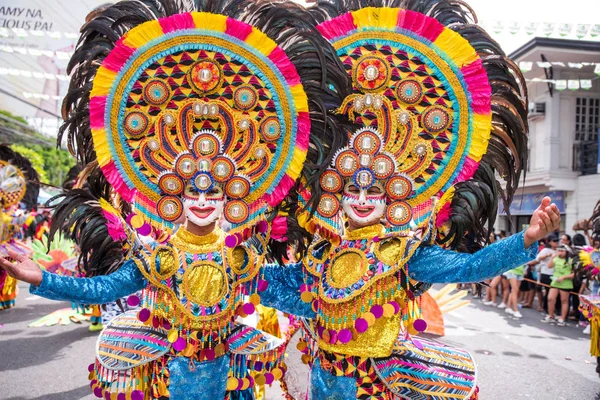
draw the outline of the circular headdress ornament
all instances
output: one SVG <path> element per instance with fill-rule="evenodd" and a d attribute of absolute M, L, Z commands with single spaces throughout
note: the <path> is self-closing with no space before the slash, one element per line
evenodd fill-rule
<path fill-rule="evenodd" d="M 222 15 L 193 11 L 143 23 L 123 35 L 97 72 L 90 98 L 90 123 L 99 164 L 109 181 L 126 201 L 131 201 L 144 217 L 156 226 L 167 226 L 180 211 L 175 201 L 161 199 L 179 193 L 182 186 L 191 183 L 203 191 L 212 184 L 222 185 L 237 176 L 244 176 L 245 181 L 234 180 L 228 186 L 232 196 L 245 204 L 235 203 L 228 207 L 228 218 L 231 223 L 252 225 L 262 218 L 267 208 L 276 206 L 286 195 L 298 176 L 306 156 L 310 124 L 307 98 L 295 68 L 282 49 L 266 35 L 250 25 Z M 164 172 L 172 172 L 182 180 L 178 180 Z"/>
<path fill-rule="evenodd" d="M 319 25 L 318 29 L 332 44 L 353 81 L 354 93 L 347 97 L 338 111 L 354 119 L 355 123 L 363 126 L 352 138 L 351 149 L 341 151 L 334 161 L 336 170 L 347 179 L 352 176 L 357 186 L 368 187 L 369 176 L 362 169 L 368 169 L 376 180 L 384 181 L 389 200 L 387 214 L 388 222 L 395 227 L 408 227 L 412 217 L 418 226 L 427 223 L 433 212 L 434 197 L 440 197 L 454 184 L 471 178 L 486 151 L 491 129 L 491 90 L 486 72 L 477 51 L 459 34 L 433 18 L 418 12 L 395 8 L 368 7 L 349 12 Z M 375 127 L 377 135 L 369 134 Z M 381 141 L 378 147 L 376 136 Z"/>

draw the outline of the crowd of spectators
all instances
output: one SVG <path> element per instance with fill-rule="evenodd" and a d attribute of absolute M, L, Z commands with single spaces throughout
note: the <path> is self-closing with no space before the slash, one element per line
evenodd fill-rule
<path fill-rule="evenodd" d="M 536 259 L 528 263 L 478 285 L 472 285 L 472 291 L 475 298 L 481 297 L 483 304 L 487 306 L 502 309 L 514 319 L 523 318 L 520 308 L 536 308 L 542 315 L 542 322 L 564 326 L 570 323 L 576 324 L 585 329 L 584 333 L 589 333 L 589 325 L 579 311 L 579 294 L 589 293 L 598 294 L 600 286 L 579 263 L 579 250 L 588 245 L 600 250 L 600 238 L 594 238 L 578 233 L 572 237 L 566 234 L 553 233 L 539 243 L 539 251 Z M 505 232 L 490 235 L 490 243 L 506 238 Z"/>

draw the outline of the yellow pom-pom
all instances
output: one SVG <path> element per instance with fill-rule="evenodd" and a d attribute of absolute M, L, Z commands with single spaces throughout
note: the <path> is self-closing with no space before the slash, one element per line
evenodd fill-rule
<path fill-rule="evenodd" d="M 256 306 L 257 306 L 260 304 L 261 298 L 257 293 L 255 293 L 251 295 L 249 301 L 250 299 L 250 302 Z"/>
<path fill-rule="evenodd" d="M 227 383 L 226 387 L 228 391 L 235 391 L 238 385 L 238 379 L 234 377 L 230 377 L 227 379 Z"/>
<path fill-rule="evenodd" d="M 167 338 L 170 343 L 174 343 L 178 338 L 179 337 L 178 332 L 177 330 L 173 329 L 168 332 Z"/>
<path fill-rule="evenodd" d="M 311 303 L 313 299 L 314 296 L 312 292 L 306 291 L 301 293 L 301 300 L 305 303 Z"/>
<path fill-rule="evenodd" d="M 376 320 L 375 316 L 370 312 L 365 312 L 367 313 L 363 313 L 362 318 L 366 320 L 368 323 L 369 327 L 375 324 Z"/>
<path fill-rule="evenodd" d="M 138 214 L 137 214 L 133 216 L 130 221 L 131 225 L 134 229 L 138 229 L 144 224 L 144 220 L 143 217 Z"/>

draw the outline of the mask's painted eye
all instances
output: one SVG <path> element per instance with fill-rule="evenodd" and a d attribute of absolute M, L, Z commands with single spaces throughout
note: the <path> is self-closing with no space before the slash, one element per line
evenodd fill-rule
<path fill-rule="evenodd" d="M 198 192 L 195 187 L 191 184 L 187 184 L 184 190 L 184 195 L 193 197 L 197 197 L 198 193 Z"/>
<path fill-rule="evenodd" d="M 345 191 L 348 193 L 358 195 L 360 194 L 360 189 L 355 185 L 351 183 L 345 187 Z"/>
<path fill-rule="evenodd" d="M 372 196 L 376 196 L 383 195 L 384 192 L 382 188 L 378 186 L 374 185 L 375 186 L 371 186 L 367 191 L 367 195 Z"/>
<path fill-rule="evenodd" d="M 215 185 L 211 188 L 211 190 L 206 193 L 207 197 L 220 197 L 223 195 L 223 191 L 219 186 Z"/>

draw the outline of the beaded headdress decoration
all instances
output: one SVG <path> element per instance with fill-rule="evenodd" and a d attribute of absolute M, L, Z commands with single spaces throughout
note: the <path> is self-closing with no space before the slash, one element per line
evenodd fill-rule
<path fill-rule="evenodd" d="M 26 183 L 26 179 L 21 170 L 8 162 L 0 160 L 0 209 L 6 209 L 19 203 L 23 198 L 27 189 Z"/>
<path fill-rule="evenodd" d="M 340 195 L 345 183 L 352 181 L 358 188 L 365 189 L 378 182 L 385 190 L 387 206 L 385 221 L 389 231 L 399 233 L 413 231 L 427 224 L 437 209 L 452 198 L 443 194 L 452 191 L 453 186 L 472 177 L 486 151 L 491 129 L 490 85 L 480 57 L 467 40 L 435 19 L 418 12 L 396 8 L 380 8 L 369 7 L 347 13 L 320 24 L 317 28 L 333 45 L 353 84 L 353 93 L 346 98 L 338 111 L 362 128 L 351 134 L 348 146 L 337 153 L 330 168 L 322 175 L 321 186 L 324 192 L 316 209 L 316 217 L 308 221 L 309 229 L 333 232 L 340 229 Z"/>
<path fill-rule="evenodd" d="M 229 243 L 233 245 L 249 237 L 256 229 L 264 229 L 265 213 L 279 204 L 297 179 L 306 156 L 310 127 L 307 98 L 295 68 L 281 48 L 263 33 L 250 25 L 226 16 L 203 12 L 190 12 L 144 23 L 127 32 L 106 58 L 96 73 L 90 100 L 90 122 L 99 165 L 109 182 L 125 200 L 133 204 L 136 213 L 129 221 L 141 234 L 149 234 L 153 228 L 168 230 L 182 214 L 183 207 L 180 196 L 189 182 L 199 192 L 207 192 L 219 184 L 228 198 L 223 215 L 232 226 Z"/>

